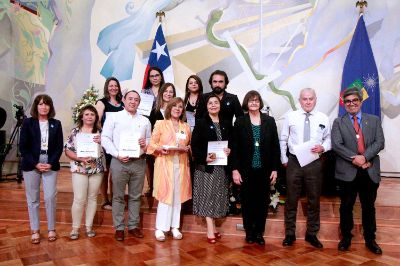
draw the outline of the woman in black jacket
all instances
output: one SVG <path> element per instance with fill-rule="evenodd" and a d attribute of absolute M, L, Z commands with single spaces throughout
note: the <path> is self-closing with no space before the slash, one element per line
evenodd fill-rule
<path fill-rule="evenodd" d="M 31 241 L 34 245 L 40 243 L 40 236 L 39 231 L 40 225 L 39 220 L 40 188 L 40 181 L 42 178 L 43 186 L 44 198 L 48 223 L 48 241 L 55 241 L 57 238 L 55 230 L 57 172 L 60 168 L 59 160 L 63 150 L 63 137 L 61 121 L 54 119 L 55 111 L 51 97 L 47 95 L 44 94 L 36 96 L 30 112 L 31 117 L 24 120 L 21 130 L 20 137 L 20 150 L 22 158 L 21 166 L 25 183 L 25 187 L 31 228 L 32 232 Z"/>
<path fill-rule="evenodd" d="M 220 99 L 215 95 L 210 95 L 206 100 L 206 104 L 208 113 L 205 117 L 197 120 L 193 132 L 191 146 L 195 164 L 195 169 L 193 185 L 193 214 L 206 218 L 207 228 L 207 241 L 212 244 L 216 243 L 216 239 L 221 238 L 221 234 L 216 229 L 214 219 L 225 217 L 228 211 L 228 188 L 227 167 L 206 165 L 216 160 L 215 154 L 208 153 L 208 141 L 214 141 L 229 140 L 230 122 L 221 120 L 219 116 L 220 106 Z M 230 152 L 230 148 L 225 148 L 224 152 L 228 156 Z"/>
<path fill-rule="evenodd" d="M 244 227 L 246 231 L 246 243 L 252 243 L 257 242 L 260 246 L 265 244 L 263 237 L 268 210 L 269 201 L 269 192 L 270 182 L 274 183 L 277 177 L 277 172 L 280 162 L 280 148 L 276 125 L 273 118 L 259 112 L 263 107 L 263 102 L 260 94 L 256 91 L 249 91 L 244 98 L 242 106 L 243 110 L 248 113 L 243 116 L 236 119 L 233 132 L 231 164 L 232 162 L 232 176 L 234 183 L 241 186 L 242 214 Z"/>

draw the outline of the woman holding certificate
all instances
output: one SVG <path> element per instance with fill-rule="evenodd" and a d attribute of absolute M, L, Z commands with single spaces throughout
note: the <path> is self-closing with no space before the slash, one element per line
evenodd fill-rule
<path fill-rule="evenodd" d="M 103 161 L 103 153 L 100 144 L 100 131 L 98 125 L 99 117 L 95 107 L 91 105 L 87 105 L 80 110 L 77 127 L 73 129 L 65 144 L 65 155 L 72 160 L 71 165 L 72 181 L 74 196 L 73 204 L 71 209 L 72 217 L 72 230 L 70 234 L 70 239 L 74 240 L 79 238 L 79 230 L 84 209 L 86 216 L 85 221 L 87 237 L 93 237 L 96 235 L 92 228 L 93 220 L 96 212 L 97 204 L 97 197 L 102 180 L 104 170 Z"/>
<path fill-rule="evenodd" d="M 216 230 L 215 222 L 214 218 L 220 218 L 225 217 L 228 212 L 229 205 L 228 198 L 228 187 L 227 166 L 219 165 L 213 165 L 217 159 L 217 155 L 209 150 L 210 142 L 221 141 L 228 141 L 231 127 L 229 121 L 223 121 L 219 115 L 221 104 L 219 97 L 212 93 L 206 100 L 207 114 L 204 118 L 198 119 L 194 128 L 191 146 L 195 164 L 195 168 L 193 190 L 193 214 L 206 218 L 207 228 L 207 241 L 212 244 L 216 243 L 216 239 L 221 238 L 221 234 Z M 225 159 L 230 153 L 230 148 L 224 147 Z"/>
<path fill-rule="evenodd" d="M 274 183 L 277 177 L 277 171 L 280 164 L 280 148 L 276 125 L 273 118 L 260 112 L 263 107 L 263 101 L 260 95 L 257 91 L 249 91 L 245 96 L 243 101 L 242 108 L 247 113 L 243 116 L 236 119 L 234 126 L 232 144 L 232 155 L 231 159 L 232 169 L 232 176 L 234 183 L 241 186 L 241 194 L 243 223 L 246 234 L 246 242 L 251 244 L 255 242 L 260 245 L 266 244 L 263 237 L 268 210 L 269 200 L 270 183 Z"/>
<path fill-rule="evenodd" d="M 22 159 L 21 164 L 25 186 L 27 202 L 29 214 L 30 225 L 32 232 L 31 243 L 36 244 L 40 243 L 40 235 L 39 231 L 40 227 L 39 219 L 40 195 L 40 182 L 42 179 L 47 221 L 48 219 L 48 241 L 55 241 L 57 237 L 55 230 L 56 202 L 56 197 L 57 191 L 56 187 L 57 181 L 57 173 L 60 168 L 59 160 L 63 150 L 63 137 L 61 121 L 54 119 L 55 111 L 51 97 L 44 94 L 42 94 L 35 97 L 30 113 L 32 117 L 24 119 L 20 134 L 20 140 L 19 147 Z"/>
<path fill-rule="evenodd" d="M 155 155 L 154 176 L 154 185 L 153 196 L 159 201 L 157 210 L 155 238 L 159 241 L 165 241 L 165 236 L 164 232 L 171 231 L 172 235 L 174 239 L 182 239 L 182 235 L 179 230 L 180 224 L 180 220 L 181 204 L 191 198 L 191 184 L 188 154 L 191 135 L 190 127 L 187 123 L 183 122 L 185 117 L 184 106 L 184 101 L 180 98 L 173 98 L 168 104 L 165 110 L 165 120 L 156 121 L 149 146 L 147 149 L 147 154 Z"/>
<path fill-rule="evenodd" d="M 111 77 L 106 80 L 104 87 L 104 97 L 96 102 L 96 109 L 99 116 L 99 120 L 102 128 L 106 118 L 107 113 L 118 112 L 124 109 L 124 106 L 122 100 L 122 94 L 120 84 L 118 80 L 114 77 Z M 101 193 L 103 197 L 102 209 L 107 210 L 111 210 L 112 208 L 111 204 L 112 198 L 112 182 L 111 176 L 109 179 L 109 170 L 112 156 L 106 153 L 105 156 L 106 162 L 106 166 L 104 170 L 102 183 L 101 188 Z M 110 197 L 108 197 L 108 187 L 110 183 Z"/>

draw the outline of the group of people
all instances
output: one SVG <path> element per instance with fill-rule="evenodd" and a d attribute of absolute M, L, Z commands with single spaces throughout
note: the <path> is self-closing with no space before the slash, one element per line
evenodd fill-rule
<path fill-rule="evenodd" d="M 106 80 L 104 88 L 104 98 L 98 101 L 96 106 L 88 105 L 80 110 L 77 127 L 73 128 L 64 145 L 60 121 L 54 119 L 55 111 L 52 100 L 48 95 L 41 94 L 36 97 L 31 109 L 31 118 L 25 119 L 21 131 L 20 146 L 32 236 L 30 241 L 35 244 L 40 243 L 39 222 L 39 185 L 42 178 L 48 225 L 48 241 L 57 240 L 55 224 L 57 172 L 60 168 L 59 159 L 63 151 L 71 161 L 72 182 L 74 197 L 72 208 L 72 224 L 71 239 L 79 239 L 82 216 L 85 210 L 86 235 L 93 238 L 96 234 L 92 226 L 97 207 L 97 195 L 100 189 L 103 199 L 102 208 L 112 210 L 116 241 L 124 241 L 126 226 L 129 235 L 143 239 L 139 213 L 146 172 L 150 192 L 158 201 L 154 237 L 159 241 L 166 241 L 168 231 L 174 239 L 182 239 L 180 217 L 182 204 L 193 197 L 193 213 L 205 219 L 207 227 L 207 241 L 212 244 L 222 237 L 215 225 L 215 219 L 225 217 L 229 207 L 229 188 L 231 181 L 240 187 L 243 221 L 247 243 L 266 244 L 263 238 L 268 211 L 270 184 L 275 182 L 281 165 L 287 168 L 287 194 L 285 210 L 285 231 L 284 246 L 291 246 L 295 240 L 297 207 L 303 184 L 308 199 L 306 241 L 319 249 L 323 246 L 317 237 L 320 226 L 321 162 L 319 158 L 302 166 L 296 156 L 296 147 L 304 143 L 312 143 L 308 152 L 319 155 L 333 148 L 337 155 L 336 174 L 341 186 L 340 227 L 343 237 L 338 246 L 339 250 L 348 250 L 351 244 L 353 221 L 352 210 L 358 192 L 363 210 L 362 220 L 366 245 L 372 252 L 379 254 L 383 252 L 375 241 L 376 224 L 374 204 L 379 183 L 379 152 L 384 146 L 384 138 L 379 118 L 361 112 L 362 96 L 357 88 L 350 88 L 342 95 L 347 114 L 335 120 L 332 127 L 327 116 L 314 110 L 317 98 L 314 90 L 309 88 L 301 90 L 299 98 L 301 109 L 287 113 L 279 136 L 274 118 L 262 112 L 264 101 L 257 91 L 248 91 L 241 105 L 237 96 L 226 91 L 229 80 L 225 71 L 217 70 L 212 73 L 209 80 L 211 92 L 203 94 L 202 80 L 194 74 L 187 79 L 184 99 L 177 97 L 174 84 L 164 82 L 162 71 L 154 66 L 148 72 L 146 85 L 142 92 L 154 96 L 153 109 L 149 117 L 138 114 L 138 109 L 141 99 L 139 92 L 130 90 L 122 94 L 118 80 L 112 77 Z M 77 157 L 77 136 L 81 133 L 92 134 L 93 140 L 99 147 L 99 157 Z M 213 165 L 217 155 L 207 149 L 211 141 L 227 141 L 228 145 L 222 149 L 229 161 L 226 165 Z M 137 146 L 137 156 L 128 156 L 122 152 L 128 138 L 134 138 Z M 124 218 L 126 185 L 128 196 L 128 217 L 126 225 Z M 196 118 L 194 123 L 189 125 L 189 115 Z M 110 175 L 111 199 L 107 193 Z"/>

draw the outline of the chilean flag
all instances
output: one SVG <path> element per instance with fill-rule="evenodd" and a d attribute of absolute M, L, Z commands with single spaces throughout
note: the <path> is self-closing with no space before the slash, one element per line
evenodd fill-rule
<path fill-rule="evenodd" d="M 165 82 L 169 82 L 174 83 L 173 71 L 169 53 L 163 32 L 161 22 L 157 29 L 153 44 L 151 50 L 150 54 L 144 75 L 143 86 L 144 87 L 146 83 L 146 79 L 150 67 L 157 67 L 161 69 L 163 73 Z"/>

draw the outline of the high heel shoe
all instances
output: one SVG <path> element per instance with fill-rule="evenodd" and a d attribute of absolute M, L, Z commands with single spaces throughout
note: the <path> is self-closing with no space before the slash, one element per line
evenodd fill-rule
<path fill-rule="evenodd" d="M 207 237 L 207 242 L 211 244 L 215 244 L 216 243 L 216 239 L 215 238 L 211 238 Z"/>
<path fill-rule="evenodd" d="M 216 239 L 221 239 L 222 237 L 222 236 L 219 232 L 215 232 L 217 233 L 214 233 Z"/>

